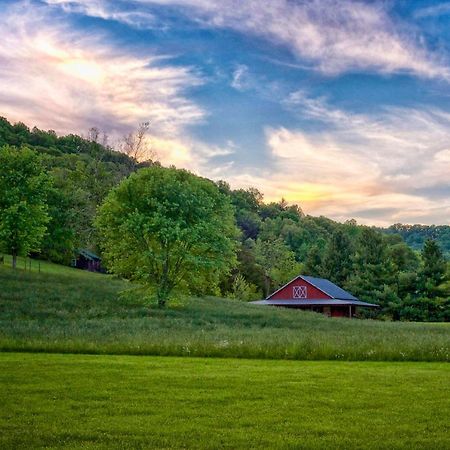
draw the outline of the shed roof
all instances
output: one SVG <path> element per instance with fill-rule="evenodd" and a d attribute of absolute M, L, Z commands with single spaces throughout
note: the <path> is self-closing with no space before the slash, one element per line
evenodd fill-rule
<path fill-rule="evenodd" d="M 90 251 L 86 249 L 79 249 L 78 252 L 81 255 L 85 258 L 92 261 L 100 261 L 101 259 L 99 256 Z"/>

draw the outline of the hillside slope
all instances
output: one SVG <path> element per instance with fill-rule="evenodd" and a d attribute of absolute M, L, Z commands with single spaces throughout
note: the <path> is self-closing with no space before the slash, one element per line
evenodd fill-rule
<path fill-rule="evenodd" d="M 230 300 L 214 298 L 190 298 L 174 302 L 165 310 L 121 298 L 120 292 L 130 287 L 129 283 L 104 275 L 89 273 L 52 264 L 42 264 L 40 273 L 21 270 L 14 271 L 5 265 L 0 267 L 0 350 L 9 351 L 28 350 L 54 352 L 206 356 L 295 359 L 394 360 L 418 360 L 441 361 L 449 360 L 450 336 L 448 324 L 398 323 L 327 318 L 314 313 L 261 307 Z"/>

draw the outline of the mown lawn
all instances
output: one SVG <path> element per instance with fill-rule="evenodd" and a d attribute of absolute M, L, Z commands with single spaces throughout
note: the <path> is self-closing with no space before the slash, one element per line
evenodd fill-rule
<path fill-rule="evenodd" d="M 193 358 L 3 353 L 0 357 L 0 448 L 178 448 L 327 448 L 450 449 L 450 407 L 448 393 L 450 386 L 450 367 L 444 363 L 314 362 Z"/>
<path fill-rule="evenodd" d="M 42 264 L 40 273 L 13 269 L 0 265 L 0 351 L 36 351 L 51 352 L 233 357 L 317 360 L 335 360 L 448 361 L 450 357 L 450 324 L 394 323 L 364 320 L 332 319 L 313 313 L 257 306 L 230 300 L 214 298 L 180 300 L 171 304 L 165 311 L 145 304 L 139 300 L 125 301 L 118 293 L 130 287 L 129 283 L 105 275 L 89 273 L 52 264 Z"/>

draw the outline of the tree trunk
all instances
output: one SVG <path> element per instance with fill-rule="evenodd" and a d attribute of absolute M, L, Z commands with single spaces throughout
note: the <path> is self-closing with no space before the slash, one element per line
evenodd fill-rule
<path fill-rule="evenodd" d="M 265 275 L 265 283 L 266 299 L 270 294 L 270 288 L 271 282 L 270 278 L 266 273 Z"/>
<path fill-rule="evenodd" d="M 160 308 L 164 308 L 168 299 L 169 295 L 169 291 L 166 286 L 162 285 L 164 286 L 160 286 L 157 291 L 157 299 L 158 305 Z"/>
<path fill-rule="evenodd" d="M 17 263 L 17 254 L 13 253 L 12 256 L 12 268 L 15 269 L 16 269 Z"/>

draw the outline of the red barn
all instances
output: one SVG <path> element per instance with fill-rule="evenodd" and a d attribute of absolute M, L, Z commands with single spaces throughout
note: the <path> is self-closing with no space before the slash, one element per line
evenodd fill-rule
<path fill-rule="evenodd" d="M 264 300 L 251 302 L 255 304 L 304 309 L 321 313 L 331 317 L 354 317 L 357 307 L 377 308 L 378 305 L 360 301 L 355 297 L 330 281 L 325 279 L 300 275 L 295 278 L 269 296 Z"/>

